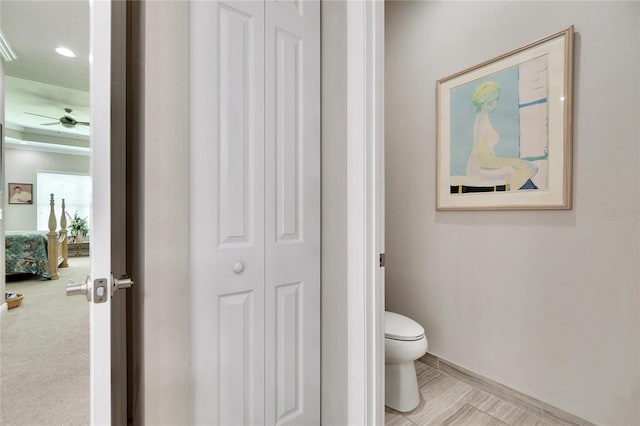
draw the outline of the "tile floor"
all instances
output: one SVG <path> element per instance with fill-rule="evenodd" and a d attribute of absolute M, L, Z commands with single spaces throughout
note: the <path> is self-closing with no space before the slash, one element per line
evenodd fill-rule
<path fill-rule="evenodd" d="M 402 413 L 386 407 L 385 422 L 386 426 L 419 426 L 438 425 L 461 426 L 539 426 L 550 425 L 537 416 L 533 415 L 483 391 L 477 389 L 421 362 L 415 362 L 421 401 L 418 407 L 410 412 Z"/>

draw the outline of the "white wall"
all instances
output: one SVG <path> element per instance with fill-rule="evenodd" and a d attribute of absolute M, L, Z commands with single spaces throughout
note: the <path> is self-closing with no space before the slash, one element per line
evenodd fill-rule
<path fill-rule="evenodd" d="M 322 378 L 321 415 L 323 425 L 343 425 L 347 423 L 347 294 L 347 101 L 346 11 L 346 2 L 329 1 L 322 3 L 322 181 L 322 356 L 321 364 Z"/>
<path fill-rule="evenodd" d="M 7 148 L 5 152 L 5 187 L 10 183 L 33 183 L 33 205 L 24 205 L 8 204 L 8 195 L 4 196 L 5 209 L 4 216 L 6 230 L 35 230 L 37 226 L 37 208 L 36 204 L 37 184 L 37 171 L 50 171 L 80 173 L 89 173 L 89 156 L 71 155 L 38 151 Z M 60 197 L 57 193 L 56 198 L 56 211 L 59 215 Z M 7 194 L 6 187 L 2 191 Z"/>
<path fill-rule="evenodd" d="M 387 309 L 405 313 L 424 325 L 432 353 L 597 424 L 627 425 L 640 424 L 639 283 L 639 112 L 639 2 L 394 2 L 387 3 L 386 49 Z M 436 80 L 563 29 L 575 24 L 574 169 L 574 208 L 570 211 L 435 212 L 435 84 Z"/>

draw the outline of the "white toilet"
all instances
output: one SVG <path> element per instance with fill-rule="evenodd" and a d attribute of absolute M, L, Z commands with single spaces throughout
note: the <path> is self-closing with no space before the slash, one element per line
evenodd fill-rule
<path fill-rule="evenodd" d="M 424 355 L 428 348 L 428 343 L 422 326 L 412 319 L 396 313 L 385 311 L 385 402 L 387 406 L 401 412 L 411 411 L 419 405 L 420 398 L 414 361 Z"/>

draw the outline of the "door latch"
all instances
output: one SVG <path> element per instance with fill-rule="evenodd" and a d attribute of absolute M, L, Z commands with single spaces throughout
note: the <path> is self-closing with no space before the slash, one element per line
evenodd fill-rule
<path fill-rule="evenodd" d="M 66 292 L 67 296 L 80 295 L 85 295 L 88 302 L 94 301 L 94 303 L 105 303 L 109 295 L 108 292 L 108 284 L 107 280 L 103 278 L 93 280 L 93 287 L 91 290 L 89 285 L 90 281 L 90 276 L 87 276 L 84 282 L 80 283 L 77 283 L 70 279 L 66 287 Z"/>
<path fill-rule="evenodd" d="M 379 258 L 379 266 L 382 267 L 380 268 L 385 267 L 385 253 L 380 253 Z"/>
<path fill-rule="evenodd" d="M 78 295 L 84 295 L 87 297 L 87 301 L 97 303 L 104 303 L 118 290 L 124 288 L 129 288 L 135 283 L 128 277 L 124 276 L 118 279 L 112 277 L 112 281 L 111 292 L 109 289 L 108 280 L 104 278 L 95 279 L 93 282 L 93 290 L 89 289 L 90 278 L 88 275 L 83 283 L 77 283 L 70 279 L 66 287 L 66 292 L 67 296 Z"/>
<path fill-rule="evenodd" d="M 93 295 L 94 303 L 102 303 L 106 302 L 109 296 L 108 291 L 108 284 L 107 279 L 101 278 L 94 280 Z"/>
<path fill-rule="evenodd" d="M 112 274 L 112 290 L 111 295 L 113 296 L 116 292 L 117 290 L 129 288 L 134 284 L 134 283 L 129 276 L 124 275 L 119 278 L 114 278 Z"/>

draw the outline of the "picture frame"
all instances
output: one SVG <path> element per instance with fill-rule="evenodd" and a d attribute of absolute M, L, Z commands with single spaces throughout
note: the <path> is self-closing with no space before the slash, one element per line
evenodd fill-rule
<path fill-rule="evenodd" d="M 436 210 L 512 210 L 535 209 L 572 209 L 572 163 L 573 25 L 566 29 L 437 81 L 436 88 Z"/>
<path fill-rule="evenodd" d="M 29 205 L 33 204 L 33 184 L 23 183 L 8 183 L 8 192 L 9 204 L 16 204 Z"/>

